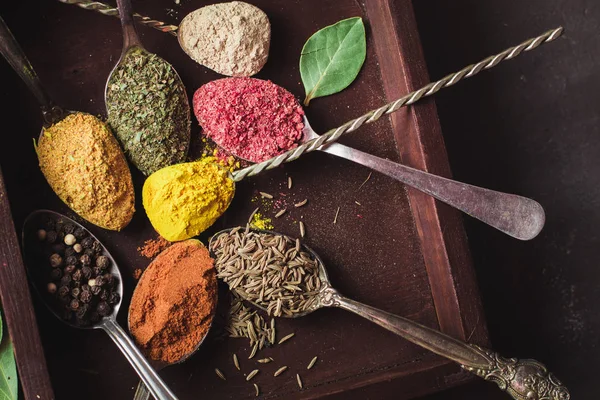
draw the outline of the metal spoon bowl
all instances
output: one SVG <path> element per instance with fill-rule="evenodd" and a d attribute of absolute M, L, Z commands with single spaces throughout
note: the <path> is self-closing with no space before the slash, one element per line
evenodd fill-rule
<path fill-rule="evenodd" d="M 311 307 L 303 312 L 294 313 L 291 318 L 302 317 L 324 307 L 334 307 L 344 309 L 371 321 L 419 346 L 460 364 L 462 368 L 483 378 L 495 382 L 516 400 L 533 399 L 566 400 L 571 399 L 568 390 L 550 373 L 544 365 L 534 360 L 507 359 L 490 350 L 455 339 L 443 333 L 407 319 L 352 300 L 340 294 L 331 284 L 324 263 L 317 253 L 302 243 L 302 248 L 316 260 L 319 268 L 318 275 L 322 285 Z M 208 249 L 213 249 L 213 243 L 221 234 L 231 232 L 235 227 L 218 232 L 210 240 Z M 295 242 L 293 238 L 276 232 L 255 229 L 251 229 L 253 232 L 284 236 Z M 246 299 L 250 304 L 266 312 L 262 305 Z"/>
<path fill-rule="evenodd" d="M 22 231 L 22 242 L 23 252 L 27 268 L 27 273 L 34 289 L 52 313 L 63 322 L 72 327 L 82 329 L 101 329 L 105 331 L 120 349 L 135 370 L 157 399 L 177 399 L 138 349 L 131 338 L 127 334 L 117 323 L 116 318 L 120 307 L 121 301 L 113 307 L 111 315 L 103 318 L 99 321 L 88 326 L 81 326 L 76 324 L 71 320 L 65 320 L 58 310 L 60 306 L 40 285 L 44 284 L 40 268 L 50 268 L 46 266 L 40 267 L 37 262 L 32 249 L 39 240 L 36 235 L 37 230 L 43 225 L 43 221 L 47 219 L 62 220 L 86 231 L 89 236 L 100 242 L 96 237 L 83 226 L 75 221 L 59 213 L 47 210 L 37 210 L 30 214 L 25 220 Z M 119 282 L 118 291 L 121 299 L 123 293 L 122 276 L 116 262 L 103 244 L 103 254 L 111 260 L 111 273 L 117 277 Z"/>
<path fill-rule="evenodd" d="M 170 363 L 160 360 L 149 360 L 150 363 L 158 372 L 164 368 L 169 366 L 183 363 L 196 353 L 200 347 L 201 347 L 212 328 L 216 312 L 216 308 L 210 318 L 210 323 L 206 333 L 205 334 L 191 351 L 184 355 L 175 362 Z M 133 400 L 145 400 L 150 399 L 151 394 L 143 382 L 140 382 L 137 387 Z M 215 291 L 214 304 L 217 304 L 218 300 L 218 291 Z M 131 326 L 130 320 L 131 316 L 131 312 L 128 315 L 128 325 Z M 145 270 L 138 282 L 141 282 L 144 278 Z M 216 273 L 215 275 L 215 285 L 216 283 Z"/>

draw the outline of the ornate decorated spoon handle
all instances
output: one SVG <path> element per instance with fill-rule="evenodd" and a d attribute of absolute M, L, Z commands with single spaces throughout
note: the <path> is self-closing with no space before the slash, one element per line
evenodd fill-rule
<path fill-rule="evenodd" d="M 520 360 L 513 358 L 507 359 L 490 350 L 455 339 L 445 334 L 417 323 L 406 318 L 391 314 L 344 297 L 332 288 L 327 288 L 321 296 L 321 306 L 338 307 L 357 314 L 410 341 L 441 356 L 457 362 L 464 369 L 486 380 L 494 382 L 516 400 L 570 400 L 570 395 L 566 387 L 548 371 L 546 367 L 537 361 L 528 359 Z"/>
<path fill-rule="evenodd" d="M 119 13 L 118 8 L 100 2 L 85 0 L 57 0 L 63 3 L 76 5 L 84 9 L 98 12 L 102 14 L 119 18 Z M 160 21 L 154 20 L 136 13 L 132 14 L 136 21 L 142 24 L 163 32 L 167 33 L 173 36 L 177 36 L 177 31 L 178 27 L 174 25 L 170 25 Z"/>
<path fill-rule="evenodd" d="M 516 46 L 507 49 L 500 53 L 490 56 L 479 62 L 468 66 L 437 81 L 433 82 L 394 101 L 346 123 L 323 134 L 319 137 L 308 141 L 294 149 L 265 161 L 237 171 L 232 174 L 234 181 L 239 181 L 248 176 L 256 175 L 263 171 L 275 168 L 285 162 L 294 161 L 305 153 L 314 151 L 327 144 L 337 141 L 343 134 L 354 131 L 364 124 L 376 121 L 383 115 L 392 113 L 404 106 L 410 105 L 427 96 L 437 93 L 440 89 L 454 85 L 460 80 L 474 76 L 483 70 L 492 68 L 505 60 L 509 60 L 524 52 L 532 50 L 543 44 L 554 40 L 562 34 L 564 28 L 558 27 L 539 36 L 528 40 Z"/>

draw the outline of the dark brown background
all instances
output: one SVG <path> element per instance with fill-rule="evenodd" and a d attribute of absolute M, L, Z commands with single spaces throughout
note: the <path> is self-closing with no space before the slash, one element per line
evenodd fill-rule
<path fill-rule="evenodd" d="M 587 400 L 600 398 L 598 379 L 600 311 L 600 206 L 600 107 L 599 103 L 600 3 L 594 0 L 453 0 L 415 0 L 414 5 L 429 71 L 434 79 L 482 56 L 559 25 L 565 25 L 565 35 L 543 51 L 532 53 L 437 95 L 436 100 L 454 178 L 503 191 L 520 193 L 540 201 L 547 213 L 546 227 L 539 237 L 528 243 L 514 241 L 466 217 L 465 223 L 482 295 L 493 348 L 507 355 L 530 356 L 544 361 L 571 390 L 573 399 Z M 433 396 L 427 400 L 465 399 L 507 399 L 485 383 L 477 383 Z"/>

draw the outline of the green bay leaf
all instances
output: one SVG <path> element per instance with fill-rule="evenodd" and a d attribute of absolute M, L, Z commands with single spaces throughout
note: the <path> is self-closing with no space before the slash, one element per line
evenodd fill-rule
<path fill-rule="evenodd" d="M 15 361 L 13 347 L 8 334 L 2 335 L 2 318 L 0 314 L 0 400 L 18 400 L 18 381 Z"/>
<path fill-rule="evenodd" d="M 356 78 L 364 62 L 366 55 L 366 40 L 364 24 L 361 17 L 355 17 L 340 21 L 333 25 L 328 26 L 318 31 L 309 38 L 302 50 L 300 60 L 300 72 L 306 95 L 303 105 L 308 105 L 311 99 L 336 93 L 348 87 Z"/>

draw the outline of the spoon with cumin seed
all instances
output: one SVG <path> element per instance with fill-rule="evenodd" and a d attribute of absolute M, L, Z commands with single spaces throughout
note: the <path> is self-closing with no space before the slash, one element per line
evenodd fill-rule
<path fill-rule="evenodd" d="M 271 231 L 252 229 L 248 226 L 229 229 L 218 232 L 210 239 L 209 248 L 214 257 L 219 277 L 229 285 L 230 289 L 255 306 L 274 316 L 297 318 L 307 315 L 321 308 L 334 307 L 352 312 L 422 347 L 457 363 L 464 369 L 478 376 L 496 383 L 516 400 L 535 399 L 568 400 L 570 395 L 566 387 L 551 374 L 544 365 L 535 360 L 506 358 L 491 350 L 453 338 L 443 333 L 410 320 L 358 302 L 344 296 L 331 286 L 324 263 L 317 253 L 297 239 Z"/>
<path fill-rule="evenodd" d="M 146 359 L 126 332 L 117 322 L 116 318 L 122 301 L 123 289 L 122 275 L 114 259 L 108 251 L 92 233 L 75 221 L 59 213 L 47 210 L 37 210 L 30 214 L 25 220 L 22 231 L 22 242 L 23 252 L 27 267 L 27 273 L 34 289 L 51 312 L 59 319 L 70 327 L 82 329 L 103 329 L 115 343 L 156 399 L 165 400 L 178 400 Z M 111 267 L 110 274 L 115 275 L 119 301 L 112 306 L 112 312 L 107 316 L 95 322 L 89 321 L 82 323 L 72 315 L 63 316 L 59 310 L 61 306 L 59 299 L 44 289 L 49 273 L 50 265 L 44 265 L 47 261 L 47 254 L 39 254 L 40 240 L 36 234 L 47 220 L 52 220 L 56 223 L 69 224 L 84 231 L 86 236 L 101 244 L 102 256 L 109 258 Z"/>

